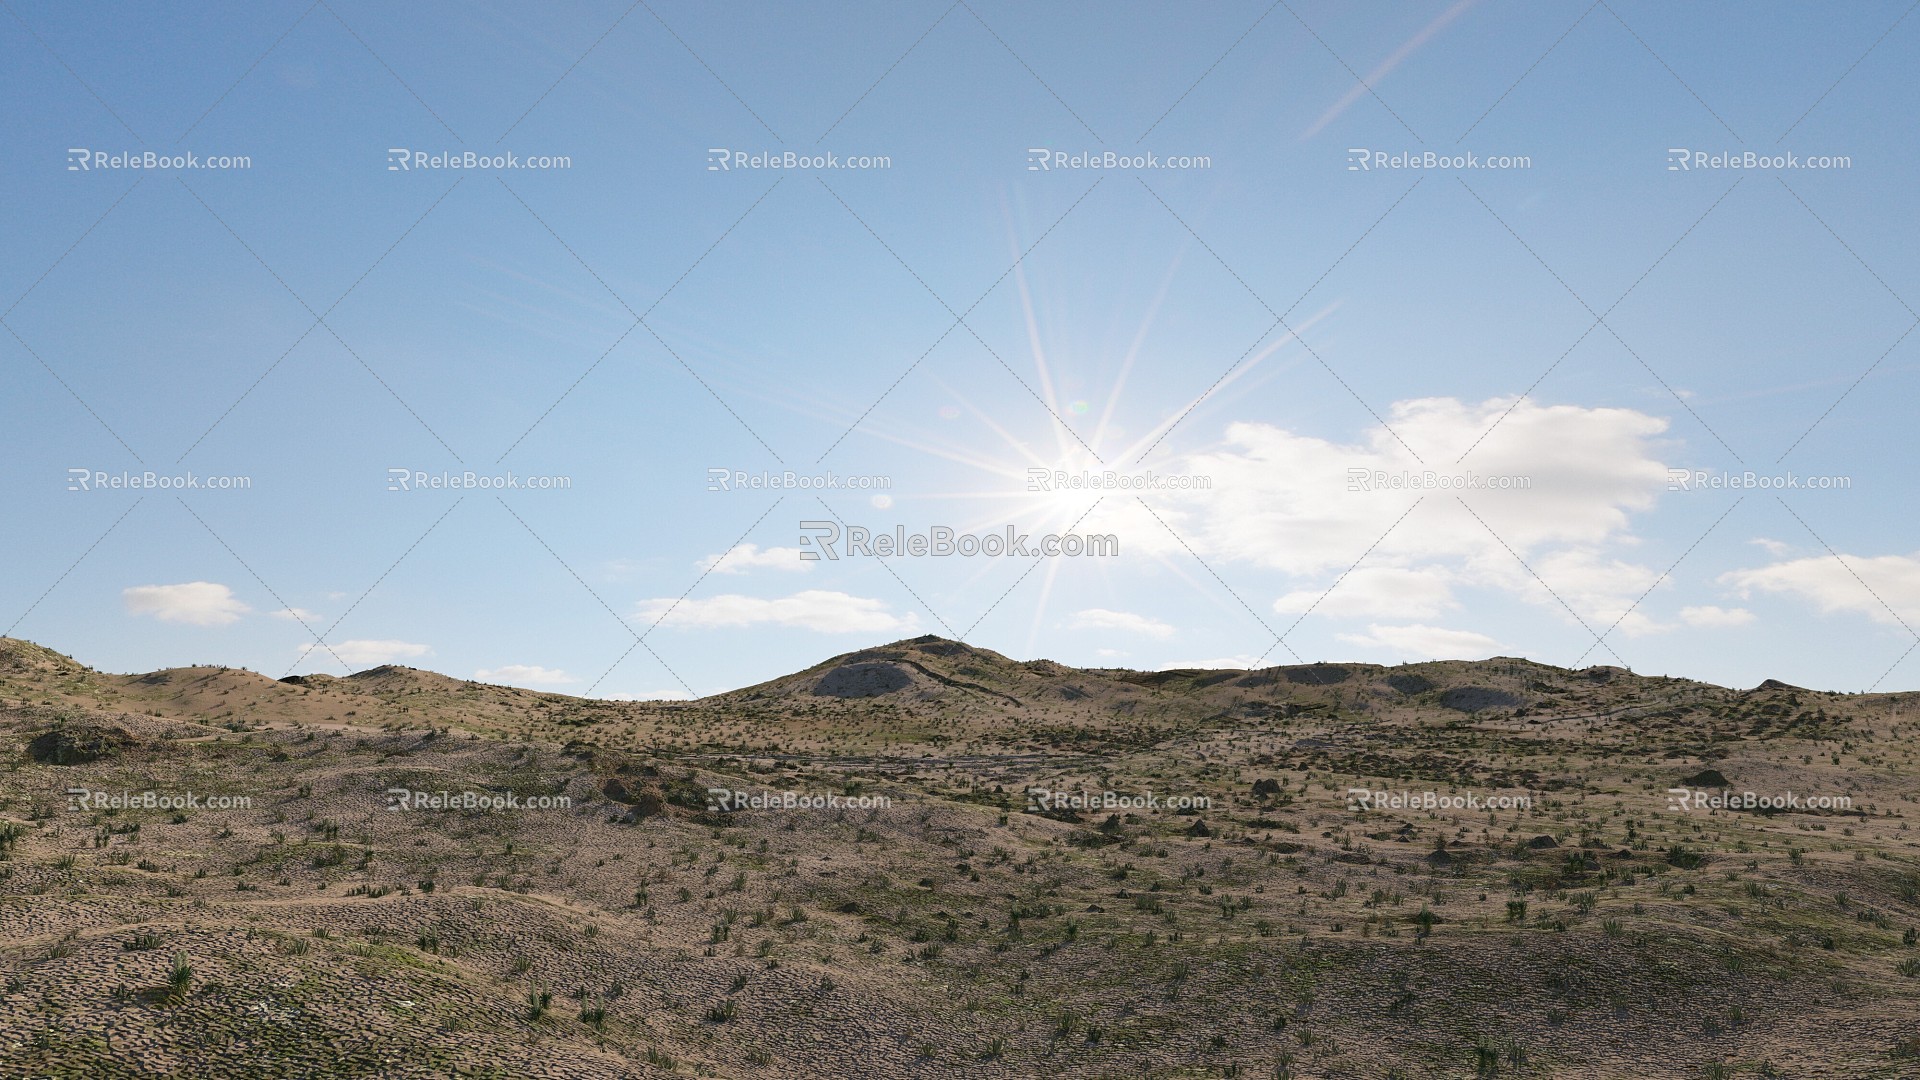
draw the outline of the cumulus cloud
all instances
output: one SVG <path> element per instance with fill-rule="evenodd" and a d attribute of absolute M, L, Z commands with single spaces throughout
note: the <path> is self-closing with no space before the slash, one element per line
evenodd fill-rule
<path fill-rule="evenodd" d="M 1096 509 L 1079 531 L 1121 534 L 1128 550 L 1180 562 L 1190 549 L 1210 562 L 1280 571 L 1299 580 L 1272 604 L 1282 614 L 1302 612 L 1366 551 L 1366 560 L 1313 612 L 1338 617 L 1435 618 L 1454 606 L 1459 588 L 1494 588 L 1560 613 L 1560 605 L 1516 559 L 1522 559 L 1587 622 L 1607 625 L 1622 617 L 1659 574 L 1631 560 L 1633 515 L 1650 510 L 1667 487 L 1668 466 L 1659 458 L 1667 420 L 1630 409 L 1550 405 L 1504 397 L 1471 404 L 1448 397 L 1400 401 L 1354 442 L 1340 442 L 1256 422 L 1229 425 L 1222 446 L 1181 459 L 1181 471 L 1211 477 L 1211 489 L 1156 494 L 1152 514 L 1135 500 L 1110 499 Z M 1430 474 L 1495 481 L 1495 487 L 1395 489 L 1392 477 L 1423 481 Z M 1620 626 L 1623 634 L 1650 633 L 1664 628 L 1635 611 Z"/>
<path fill-rule="evenodd" d="M 883 601 L 830 590 L 806 590 L 783 597 L 763 598 L 734 594 L 676 601 L 668 597 L 640 601 L 635 619 L 677 628 L 733 628 L 775 625 L 832 633 L 913 633 L 918 626 L 916 614 L 894 615 Z"/>
<path fill-rule="evenodd" d="M 178 584 L 134 586 L 123 590 L 123 601 L 129 614 L 150 616 L 163 621 L 208 626 L 231 624 L 252 609 L 233 596 L 231 589 L 226 585 L 202 581 Z"/>
<path fill-rule="evenodd" d="M 1920 613 L 1920 556 L 1891 555 L 1872 557 L 1841 554 L 1838 559 L 1826 554 L 1724 573 L 1716 580 L 1738 590 L 1743 599 L 1757 591 L 1793 596 L 1812 604 L 1823 614 L 1846 613 L 1863 614 L 1876 621 L 1896 625 L 1900 622 L 1888 607 L 1910 622 Z"/>
<path fill-rule="evenodd" d="M 281 609 L 269 613 L 271 617 L 294 621 L 310 623 L 322 621 L 325 617 L 313 611 L 295 606 Z"/>
<path fill-rule="evenodd" d="M 1496 640 L 1477 632 L 1416 624 L 1400 626 L 1369 624 L 1366 634 L 1338 634 L 1340 640 L 1363 647 L 1387 650 L 1407 658 L 1424 660 L 1443 659 L 1483 659 L 1493 654 L 1498 646 Z"/>
<path fill-rule="evenodd" d="M 697 561 L 695 565 L 699 570 L 727 574 L 744 574 L 755 569 L 773 569 L 787 571 L 799 571 L 809 569 L 815 563 L 801 560 L 799 547 L 771 547 L 763 549 L 752 543 L 741 543 L 728 552 L 709 555 Z"/>
<path fill-rule="evenodd" d="M 473 676 L 476 681 L 510 685 L 541 686 L 564 685 L 579 681 L 562 670 L 532 665 L 508 664 L 495 669 L 478 669 Z"/>
<path fill-rule="evenodd" d="M 299 649 L 301 660 L 312 658 L 316 652 L 322 658 L 330 659 L 336 656 L 349 665 L 359 667 L 370 667 L 423 657 L 432 651 L 427 645 L 395 640 L 379 640 L 358 639 L 332 643 L 326 646 L 309 643 Z"/>
<path fill-rule="evenodd" d="M 1355 569 L 1329 593 L 1326 588 L 1297 590 L 1286 594 L 1274 602 L 1273 609 L 1280 614 L 1301 614 L 1311 609 L 1314 613 L 1333 616 L 1369 616 L 1432 617 L 1455 605 L 1450 585 L 1451 574 L 1443 567 L 1363 567 Z"/>
<path fill-rule="evenodd" d="M 1680 612 L 1681 619 L 1690 626 L 1701 627 L 1729 627 L 1745 625 L 1753 622 L 1756 618 L 1755 613 L 1743 608 L 1734 608 L 1728 609 L 1710 605 L 1683 607 Z"/>
<path fill-rule="evenodd" d="M 1162 621 L 1135 613 L 1098 608 L 1089 608 L 1074 613 L 1071 625 L 1075 629 L 1115 630 L 1160 638 L 1170 637 L 1174 632 L 1174 627 Z"/>

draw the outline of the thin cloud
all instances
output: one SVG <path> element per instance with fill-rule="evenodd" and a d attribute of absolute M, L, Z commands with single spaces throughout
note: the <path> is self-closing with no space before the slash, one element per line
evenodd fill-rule
<path fill-rule="evenodd" d="M 1075 612 L 1071 626 L 1076 629 L 1115 630 L 1163 639 L 1172 636 L 1175 627 L 1162 621 L 1135 613 L 1098 608 L 1091 608 Z"/>

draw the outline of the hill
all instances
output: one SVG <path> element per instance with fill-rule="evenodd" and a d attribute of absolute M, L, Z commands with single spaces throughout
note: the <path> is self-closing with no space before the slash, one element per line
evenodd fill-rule
<path fill-rule="evenodd" d="M 0 638 L 0 1076 L 217 1076 L 1528 1077 L 1899 1077 L 1920 1074 L 1920 846 L 1908 818 L 1920 794 L 1912 695 L 1828 695 L 1772 682 L 1746 691 L 1601 667 L 1570 671 L 1515 658 L 1405 665 L 1309 664 L 1246 671 L 1077 669 L 930 637 L 849 652 L 792 675 L 690 703 L 605 702 L 481 684 L 400 666 L 286 682 L 222 666 L 109 676 L 38 645 Z M 1800 804 L 1742 806 L 1745 791 Z"/>

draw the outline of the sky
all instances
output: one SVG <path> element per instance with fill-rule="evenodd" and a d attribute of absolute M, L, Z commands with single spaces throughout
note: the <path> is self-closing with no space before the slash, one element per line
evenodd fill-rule
<path fill-rule="evenodd" d="M 1909 4 L 1404 3 L 748 3 L 77 5 L 5 0 L 0 20 L 0 186 L 7 211 L 0 288 L 0 628 L 113 672 L 218 662 L 278 676 L 395 664 L 597 698 L 691 697 L 749 685 L 876 643 L 933 633 L 1022 658 L 1135 669 L 1514 656 L 1751 686 L 1768 677 L 1831 691 L 1920 689 L 1916 396 L 1920 21 Z"/>

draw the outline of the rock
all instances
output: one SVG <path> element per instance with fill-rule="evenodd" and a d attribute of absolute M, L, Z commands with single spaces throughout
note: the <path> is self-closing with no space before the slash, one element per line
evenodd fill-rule
<path fill-rule="evenodd" d="M 1723 789 L 1729 786 L 1729 782 L 1725 776 L 1716 769 L 1706 769 L 1680 781 L 1681 785 L 1691 788 L 1706 788 Z"/>
<path fill-rule="evenodd" d="M 1252 795 L 1257 798 L 1264 798 L 1279 794 L 1282 789 L 1280 784 L 1276 779 L 1264 778 L 1255 781 L 1252 787 Z"/>
<path fill-rule="evenodd" d="M 1527 841 L 1527 847 L 1538 850 L 1555 848 L 1559 846 L 1557 841 L 1551 836 L 1542 834 Z"/>

